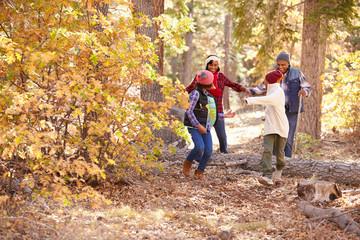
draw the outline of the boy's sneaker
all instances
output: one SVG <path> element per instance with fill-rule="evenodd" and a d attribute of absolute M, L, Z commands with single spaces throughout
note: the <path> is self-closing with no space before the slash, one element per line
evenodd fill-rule
<path fill-rule="evenodd" d="M 272 180 L 272 179 L 269 178 L 265 176 L 260 176 L 258 179 L 259 182 L 264 185 L 270 186 L 274 184 Z"/>
<path fill-rule="evenodd" d="M 278 170 L 276 169 L 273 173 L 273 178 L 276 183 L 277 181 L 280 182 L 282 181 L 282 176 L 281 178 L 282 174 L 282 170 Z"/>

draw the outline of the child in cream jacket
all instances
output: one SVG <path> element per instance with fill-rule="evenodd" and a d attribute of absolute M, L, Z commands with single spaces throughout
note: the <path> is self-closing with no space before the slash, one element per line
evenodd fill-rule
<path fill-rule="evenodd" d="M 257 180 L 261 183 L 267 185 L 273 185 L 273 179 L 280 182 L 282 171 L 285 165 L 284 155 L 285 155 L 284 151 L 289 129 L 289 124 L 285 112 L 285 95 L 283 90 L 280 85 L 280 82 L 283 77 L 282 73 L 278 70 L 275 70 L 268 73 L 265 78 L 265 85 L 267 89 L 267 96 L 246 98 L 245 102 L 249 104 L 255 104 L 266 105 L 265 112 L 264 142 L 264 150 L 262 159 L 263 175 Z M 272 170 L 272 156 L 273 150 L 275 150 L 276 162 L 276 169 L 273 175 Z"/>

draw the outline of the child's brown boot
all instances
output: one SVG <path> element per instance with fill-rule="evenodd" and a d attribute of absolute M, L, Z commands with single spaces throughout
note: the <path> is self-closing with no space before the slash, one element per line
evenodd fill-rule
<path fill-rule="evenodd" d="M 204 172 L 204 171 L 199 170 L 195 170 L 195 175 L 194 176 L 197 180 L 204 181 L 205 180 L 203 176 Z"/>
<path fill-rule="evenodd" d="M 185 176 L 190 177 L 190 173 L 191 167 L 193 162 L 192 161 L 188 161 L 186 158 L 185 161 L 183 163 L 183 169 L 182 171 Z"/>

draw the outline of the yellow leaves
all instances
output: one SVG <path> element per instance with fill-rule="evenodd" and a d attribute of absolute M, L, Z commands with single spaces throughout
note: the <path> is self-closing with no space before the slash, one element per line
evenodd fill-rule
<path fill-rule="evenodd" d="M 46 129 L 47 127 L 46 121 L 45 120 L 41 120 L 40 122 L 40 126 L 42 129 Z"/>
<path fill-rule="evenodd" d="M 37 51 L 39 52 L 33 52 L 30 54 L 29 61 L 27 61 L 26 65 L 26 69 L 28 72 L 28 73 L 32 74 L 46 65 L 53 61 L 56 61 L 58 56 L 57 55 L 55 52 L 49 51 L 43 52 Z"/>
<path fill-rule="evenodd" d="M 80 117 L 78 116 L 83 116 L 82 110 L 78 108 L 74 110 L 73 115 L 75 118 Z"/>
<path fill-rule="evenodd" d="M 58 133 L 54 131 L 51 131 L 48 135 L 50 139 L 54 140 L 58 138 Z"/>
<path fill-rule="evenodd" d="M 1 49 L 4 53 L 5 51 L 5 59 L 6 63 L 10 65 L 11 64 L 17 61 L 20 61 L 22 57 L 21 55 L 21 51 L 17 49 L 16 48 L 16 44 L 10 39 L 3 36 L 0 36 L 0 51 Z"/>
<path fill-rule="evenodd" d="M 18 146 L 22 141 L 23 140 L 23 136 L 17 136 L 14 141 L 15 146 Z"/>
<path fill-rule="evenodd" d="M 0 60 L 9 81 L 4 83 L 1 94 L 6 95 L 1 102 L 3 117 L 1 121 L 0 143 L 2 148 L 1 157 L 11 159 L 15 153 L 25 159 L 30 159 L 34 173 L 42 176 L 42 186 L 55 189 L 55 195 L 67 194 L 71 191 L 64 187 L 71 181 L 76 181 L 79 188 L 85 176 L 105 180 L 107 167 L 111 165 L 111 171 L 118 173 L 126 166 L 139 173 L 143 165 L 151 165 L 163 148 L 163 142 L 153 136 L 154 128 L 160 129 L 166 126 L 173 128 L 180 134 L 181 125 L 169 120 L 167 114 L 170 107 L 187 101 L 187 97 L 179 83 L 173 84 L 172 79 L 158 76 L 154 66 L 158 62 L 154 42 L 147 36 L 135 35 L 135 25 L 141 21 L 152 24 L 149 19 L 134 20 L 131 15 L 120 13 L 112 19 L 97 15 L 91 4 L 86 6 L 80 1 L 76 2 L 64 0 L 63 11 L 59 12 L 55 3 L 50 2 L 46 9 L 40 2 L 33 2 L 31 9 L 42 9 L 43 17 L 40 28 L 37 18 L 25 8 L 20 17 L 14 13 L 2 17 L 11 22 L 18 31 L 10 37 L 0 36 Z M 138 88 L 143 84 L 159 83 L 162 87 L 163 101 L 159 103 L 142 101 Z M 89 25 L 88 19 L 81 17 L 90 12 L 94 13 L 91 21 L 102 26 L 103 32 L 97 31 Z M 177 26 L 164 19 L 160 19 L 166 28 Z M 122 3 L 127 12 L 130 3 Z M 18 2 L 14 1 L 14 7 L 20 7 Z M 20 27 L 26 21 L 26 28 Z"/>
<path fill-rule="evenodd" d="M 13 64 L 11 63 L 15 62 L 15 54 L 12 52 L 10 52 L 7 54 L 6 61 L 8 64 Z"/>
<path fill-rule="evenodd" d="M 37 159 L 41 158 L 42 154 L 40 148 L 38 146 L 34 145 L 33 145 L 31 146 L 30 146 L 28 150 L 30 157 L 35 157 Z"/>
<path fill-rule="evenodd" d="M 4 211 L 8 208 L 6 207 L 11 204 L 10 198 L 6 195 L 2 195 L 1 197 L 0 195 L 0 213 L 4 213 L 2 212 Z"/>
<path fill-rule="evenodd" d="M 80 176 L 84 176 L 86 172 L 86 163 L 83 161 L 79 160 L 75 160 L 73 163 L 73 165 L 75 168 L 76 169 L 75 172 L 77 174 Z"/>
<path fill-rule="evenodd" d="M 331 129 L 334 125 L 337 128 L 345 127 L 356 131 L 359 129 L 360 121 L 358 107 L 358 100 L 360 96 L 360 83 L 358 79 L 360 75 L 360 70 L 358 57 L 360 52 L 356 52 L 342 57 L 338 60 L 339 65 L 337 70 L 326 75 L 330 75 L 325 78 L 325 85 L 333 90 L 329 93 L 324 95 L 323 99 L 324 103 L 323 112 L 324 110 L 324 119 L 328 122 L 327 126 Z"/>
<path fill-rule="evenodd" d="M 56 60 L 57 56 L 58 55 L 54 52 L 47 51 L 47 52 L 41 54 L 40 57 L 40 61 L 46 64 L 50 63 L 52 61 Z"/>
<path fill-rule="evenodd" d="M 5 135 L 0 135 L 0 144 L 5 144 L 7 141 L 5 137 L 3 136 Z"/>

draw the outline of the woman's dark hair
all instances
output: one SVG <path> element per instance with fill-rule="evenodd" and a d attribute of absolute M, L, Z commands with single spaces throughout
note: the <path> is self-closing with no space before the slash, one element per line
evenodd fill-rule
<path fill-rule="evenodd" d="M 209 70 L 208 65 L 213 63 L 213 60 L 211 60 L 207 63 L 206 68 L 206 70 L 210 71 Z M 206 58 L 208 58 L 212 56 L 219 57 L 215 55 L 210 55 Z M 220 67 L 218 67 L 217 72 L 221 71 L 220 70 Z"/>
<path fill-rule="evenodd" d="M 210 85 L 205 85 L 198 83 L 196 83 L 195 86 L 195 88 L 200 88 L 208 90 L 208 89 L 212 89 L 214 87 L 213 83 L 209 84 Z"/>

